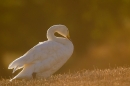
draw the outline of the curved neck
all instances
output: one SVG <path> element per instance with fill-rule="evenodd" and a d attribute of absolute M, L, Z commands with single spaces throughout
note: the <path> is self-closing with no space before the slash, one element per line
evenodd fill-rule
<path fill-rule="evenodd" d="M 53 34 L 58 30 L 55 28 L 51 29 L 53 28 L 49 28 L 47 31 L 47 39 L 50 40 L 55 40 L 56 38 L 57 37 Z"/>
<path fill-rule="evenodd" d="M 49 28 L 47 31 L 47 38 L 48 40 L 52 40 L 65 45 L 71 42 L 70 41 L 70 40 L 67 39 L 66 41 L 66 38 L 64 38 L 60 37 L 58 38 L 53 34 L 58 31 L 58 28 L 56 28 L 52 27 L 54 28 Z"/>

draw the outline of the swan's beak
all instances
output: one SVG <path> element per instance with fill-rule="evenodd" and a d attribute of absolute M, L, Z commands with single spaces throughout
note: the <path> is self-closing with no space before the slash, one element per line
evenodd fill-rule
<path fill-rule="evenodd" d="M 69 33 L 68 34 L 66 37 L 71 41 Z"/>

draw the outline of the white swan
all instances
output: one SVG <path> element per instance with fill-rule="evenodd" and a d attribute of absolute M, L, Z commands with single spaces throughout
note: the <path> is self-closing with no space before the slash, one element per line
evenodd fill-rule
<path fill-rule="evenodd" d="M 37 78 L 46 78 L 48 77 L 58 70 L 69 58 L 72 55 L 73 51 L 73 45 L 71 41 L 69 39 L 69 33 L 68 28 L 64 25 L 54 25 L 50 27 L 47 32 L 47 36 L 48 40 L 43 42 L 41 42 L 35 46 L 22 56 L 15 60 L 9 65 L 8 69 L 13 69 L 13 73 L 17 70 L 23 68 L 23 70 L 17 75 L 12 79 L 9 81 L 12 81 L 14 79 L 31 79 L 36 77 Z M 56 32 L 63 36 L 64 37 L 57 37 L 53 34 Z"/>

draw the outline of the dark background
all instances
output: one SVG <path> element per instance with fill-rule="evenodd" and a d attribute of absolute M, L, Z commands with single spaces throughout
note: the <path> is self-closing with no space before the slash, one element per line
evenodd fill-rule
<path fill-rule="evenodd" d="M 120 66 L 125 66 L 129 67 L 130 63 L 130 0 L 75 0 L 77 1 L 71 0 L 15 0 L 0 0 L 0 76 L 4 78 L 9 78 L 12 74 L 12 70 L 8 70 L 8 65 L 15 59 L 22 55 L 31 48 L 39 42 L 47 40 L 46 36 L 46 32 L 49 27 L 56 24 L 64 24 L 69 28 L 70 32 L 71 38 L 75 47 L 74 52 L 72 56 L 68 61 L 57 73 L 62 73 L 70 71 L 75 71 L 83 69 L 90 69 L 98 68 L 102 69 L 107 68 L 114 68 Z"/>

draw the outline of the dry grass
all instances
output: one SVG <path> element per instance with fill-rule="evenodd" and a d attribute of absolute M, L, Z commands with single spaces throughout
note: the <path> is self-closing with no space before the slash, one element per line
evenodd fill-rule
<path fill-rule="evenodd" d="M 48 79 L 32 80 L 27 81 L 25 80 L 16 80 L 12 82 L 8 82 L 10 81 L 8 79 L 4 79 L 0 81 L 0 86 L 130 86 L 130 68 L 123 68 L 119 67 L 121 68 L 112 69 L 108 69 L 102 70 L 96 69 L 91 71 L 89 70 L 83 70 L 75 73 L 71 73 L 55 75 L 52 76 Z"/>

